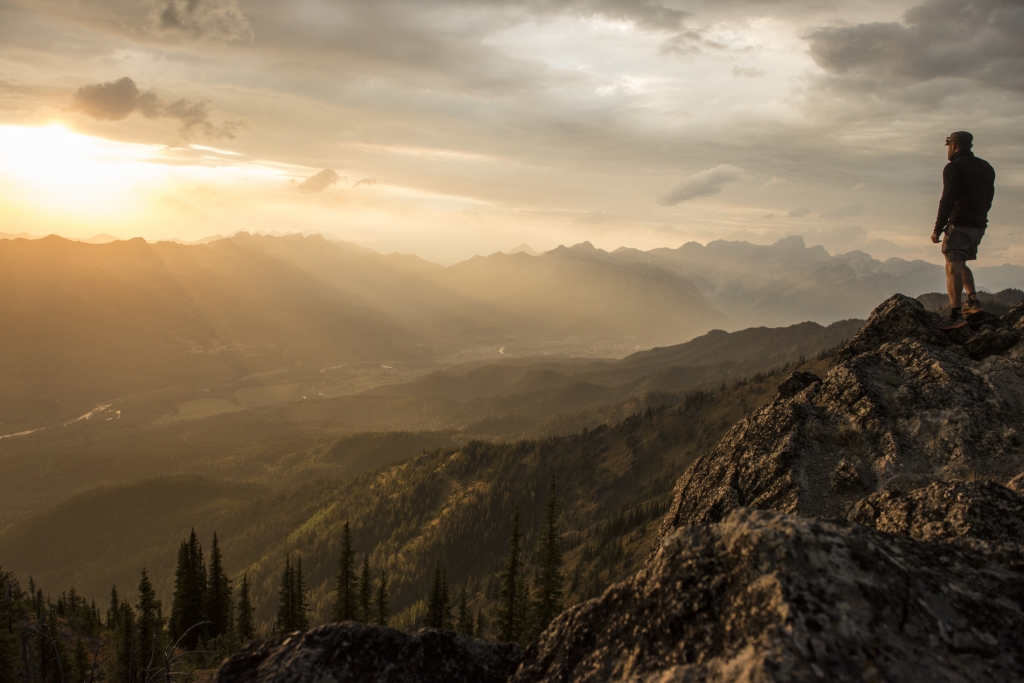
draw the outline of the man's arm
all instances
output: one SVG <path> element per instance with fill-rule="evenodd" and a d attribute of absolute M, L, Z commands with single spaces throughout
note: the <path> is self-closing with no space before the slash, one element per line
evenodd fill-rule
<path fill-rule="evenodd" d="M 943 170 L 943 191 L 940 199 L 938 213 L 933 233 L 937 235 L 943 231 L 951 214 L 959 192 L 959 187 L 958 178 L 952 163 L 948 163 Z"/>

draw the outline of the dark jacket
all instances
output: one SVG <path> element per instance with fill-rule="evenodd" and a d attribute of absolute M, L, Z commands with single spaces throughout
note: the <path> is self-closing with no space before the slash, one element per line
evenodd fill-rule
<path fill-rule="evenodd" d="M 943 190 L 939 205 L 938 214 L 934 230 L 938 234 L 949 222 L 958 227 L 987 228 L 987 214 L 993 201 L 995 173 L 992 166 L 969 151 L 962 151 L 955 154 L 943 171 Z"/>

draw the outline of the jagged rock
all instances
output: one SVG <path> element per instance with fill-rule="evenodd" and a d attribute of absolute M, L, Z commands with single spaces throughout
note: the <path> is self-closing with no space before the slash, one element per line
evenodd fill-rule
<path fill-rule="evenodd" d="M 867 484 L 864 477 L 857 464 L 850 459 L 844 458 L 837 465 L 830 475 L 830 482 L 831 490 L 837 493 L 848 493 L 861 491 L 865 489 Z"/>
<path fill-rule="evenodd" d="M 604 681 L 712 683 L 721 682 L 886 681 L 915 682 L 1020 681 L 1024 675 L 1024 585 L 1019 574 L 967 555 L 946 544 L 922 542 L 849 524 L 841 525 L 767 511 L 741 509 L 715 524 L 679 528 L 664 538 L 653 562 L 631 579 L 611 587 L 603 595 L 561 615 L 528 651 L 513 683 L 597 682 Z"/>
<path fill-rule="evenodd" d="M 977 332 L 964 327 L 962 340 L 936 329 L 940 318 L 911 298 L 896 294 L 876 309 L 865 326 L 838 355 L 837 363 L 820 383 L 813 383 L 792 396 L 780 395 L 736 425 L 717 447 L 694 463 L 677 483 L 673 504 L 663 524 L 662 535 L 671 534 L 679 525 L 715 523 L 737 507 L 754 507 L 823 518 L 844 519 L 848 508 L 867 493 L 894 488 L 910 490 L 941 480 L 958 481 L 982 478 L 1006 481 L 1024 470 L 1024 355 L 1019 340 L 1009 354 L 977 358 L 1008 343 L 979 335 L 1016 333 L 1007 322 L 989 318 Z"/>
<path fill-rule="evenodd" d="M 808 372 L 795 372 L 779 386 L 778 391 L 779 395 L 788 398 L 797 394 L 806 388 L 822 380 L 815 374 Z"/>
<path fill-rule="evenodd" d="M 324 626 L 304 633 L 295 633 L 253 643 L 224 662 L 215 674 L 216 683 L 505 683 L 524 655 L 518 645 L 480 640 L 446 631 L 428 629 L 409 634 L 383 627 L 348 622 Z"/>
<path fill-rule="evenodd" d="M 1017 330 L 1024 330 L 1024 302 L 1021 302 L 1012 308 L 1003 316 L 1002 321 L 1004 324 Z"/>
<path fill-rule="evenodd" d="M 886 532 L 899 534 L 923 541 L 939 541 L 954 544 L 964 550 L 992 557 L 1007 568 L 1024 569 L 1024 497 L 1006 487 L 990 481 L 953 483 L 939 482 L 910 492 L 884 491 L 876 493 L 856 503 L 849 515 L 849 520 Z"/>

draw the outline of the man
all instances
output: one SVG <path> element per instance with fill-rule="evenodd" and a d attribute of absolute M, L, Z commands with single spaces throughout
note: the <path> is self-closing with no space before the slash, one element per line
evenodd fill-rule
<path fill-rule="evenodd" d="M 969 132 L 959 131 L 951 134 L 946 140 L 948 162 L 943 171 L 943 190 L 939 205 L 938 214 L 931 240 L 936 243 L 942 242 L 941 250 L 946 260 L 947 291 L 952 312 L 938 326 L 943 330 L 959 329 L 968 323 L 963 316 L 980 312 L 983 308 L 978 300 L 973 274 L 965 262 L 977 259 L 977 250 L 987 226 L 987 215 L 993 201 L 995 173 L 991 165 L 972 153 L 973 137 Z M 965 287 L 968 295 L 966 304 L 961 307 L 961 295 Z"/>

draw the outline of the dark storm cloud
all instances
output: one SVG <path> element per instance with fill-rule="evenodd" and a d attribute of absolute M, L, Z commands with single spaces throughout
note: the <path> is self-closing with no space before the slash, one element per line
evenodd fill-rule
<path fill-rule="evenodd" d="M 156 15 L 157 25 L 162 29 L 182 32 L 196 37 L 203 36 L 226 40 L 252 40 L 254 36 L 250 24 L 238 6 L 236 0 L 167 0 L 162 2 Z"/>
<path fill-rule="evenodd" d="M 332 169 L 325 169 L 308 178 L 296 187 L 300 192 L 311 193 L 320 192 L 338 182 L 342 179 L 337 172 Z"/>
<path fill-rule="evenodd" d="M 1024 4 L 1019 0 L 931 0 L 907 11 L 900 23 L 864 23 L 842 27 L 818 28 L 806 34 L 810 42 L 810 54 L 817 64 L 833 76 L 861 78 L 898 82 L 921 82 L 950 77 L 970 79 L 1005 89 L 1024 90 Z"/>
<path fill-rule="evenodd" d="M 209 102 L 203 100 L 183 98 L 167 102 L 160 99 L 153 91 L 143 92 L 129 76 L 113 81 L 82 86 L 73 93 L 70 109 L 99 120 L 120 121 L 137 112 L 150 119 L 169 118 L 180 122 L 179 131 L 184 138 L 201 137 L 219 139 L 233 139 L 240 128 L 245 127 L 242 121 L 225 121 L 218 125 L 212 122 Z"/>
<path fill-rule="evenodd" d="M 658 203 L 664 206 L 673 206 L 691 199 L 719 194 L 726 185 L 737 182 L 743 177 L 743 169 L 726 163 L 713 168 L 707 169 L 691 176 L 660 198 Z"/>

